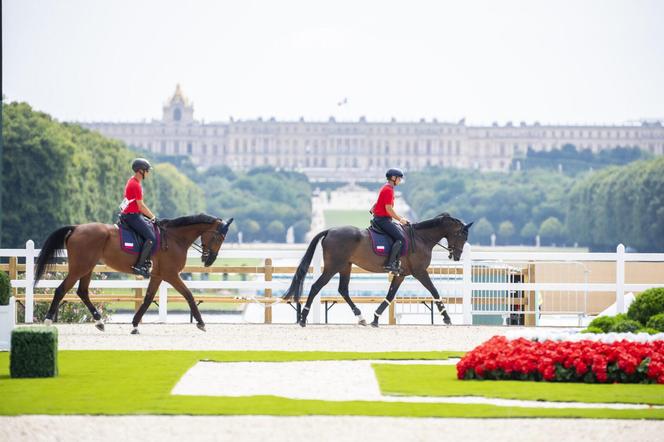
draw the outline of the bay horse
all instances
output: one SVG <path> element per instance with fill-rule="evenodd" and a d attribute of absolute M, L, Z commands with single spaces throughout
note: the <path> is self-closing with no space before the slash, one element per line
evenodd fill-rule
<path fill-rule="evenodd" d="M 90 300 L 88 290 L 93 270 L 98 261 L 120 272 L 133 273 L 131 268 L 136 260 L 136 256 L 120 250 L 119 226 L 99 223 L 64 226 L 51 233 L 44 243 L 37 259 L 35 275 L 35 286 L 52 264 L 62 249 L 66 247 L 68 259 L 68 274 L 56 290 L 45 320 L 46 325 L 50 325 L 61 301 L 69 290 L 79 281 L 77 293 L 91 313 L 99 330 L 104 331 L 104 325 L 101 316 Z M 138 324 L 152 302 L 162 281 L 168 282 L 185 298 L 200 330 L 205 331 L 205 324 L 191 292 L 182 281 L 180 274 L 186 263 L 188 250 L 197 239 L 201 238 L 201 258 L 205 267 L 212 265 L 216 259 L 233 218 L 225 222 L 221 219 L 204 214 L 199 214 L 172 219 L 159 220 L 158 224 L 162 230 L 161 247 L 152 257 L 153 264 L 151 275 L 143 303 L 134 316 L 132 322 L 133 327 L 132 334 L 138 334 Z"/>
<path fill-rule="evenodd" d="M 354 313 L 360 325 L 367 325 L 359 310 L 349 296 L 349 284 L 352 264 L 374 273 L 384 273 L 385 257 L 376 255 L 372 249 L 372 243 L 368 229 L 361 229 L 351 226 L 342 226 L 320 232 L 312 240 L 296 271 L 289 289 L 282 299 L 286 301 L 292 298 L 298 303 L 301 296 L 304 281 L 317 244 L 322 239 L 324 269 L 321 275 L 312 285 L 305 305 L 298 320 L 300 326 L 306 327 L 306 319 L 315 296 L 330 280 L 336 273 L 340 274 L 338 291 Z M 449 325 L 451 321 L 444 305 L 427 271 L 431 259 L 433 247 L 446 237 L 448 245 L 449 258 L 459 261 L 472 223 L 466 224 L 445 212 L 431 219 L 409 225 L 413 230 L 412 240 L 409 246 L 409 254 L 401 258 L 402 271 L 393 278 L 386 297 L 375 311 L 371 326 L 378 327 L 379 317 L 394 299 L 401 284 L 406 276 L 412 275 L 430 292 L 445 323 Z"/>

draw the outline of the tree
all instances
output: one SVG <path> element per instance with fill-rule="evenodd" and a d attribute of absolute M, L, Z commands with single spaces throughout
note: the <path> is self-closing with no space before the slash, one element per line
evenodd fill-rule
<path fill-rule="evenodd" d="M 305 236 L 310 229 L 311 224 L 310 220 L 302 219 L 293 224 L 295 242 L 305 242 Z"/>
<path fill-rule="evenodd" d="M 523 241 L 530 245 L 534 244 L 535 237 L 538 233 L 538 229 L 534 222 L 530 221 L 524 225 L 520 232 L 520 235 Z"/>
<path fill-rule="evenodd" d="M 245 219 L 244 221 L 240 221 L 240 229 L 243 233 L 244 239 L 247 241 L 252 241 L 256 240 L 261 229 L 260 224 L 256 221 L 252 219 Z"/>
<path fill-rule="evenodd" d="M 563 235 L 564 229 L 563 225 L 558 219 L 554 217 L 550 217 L 543 221 L 540 227 L 539 232 L 542 242 L 553 243 L 560 241 Z"/>
<path fill-rule="evenodd" d="M 503 221 L 499 226 L 498 233 L 498 237 L 503 244 L 509 244 L 515 232 L 515 227 L 511 221 Z"/>
<path fill-rule="evenodd" d="M 494 233 L 494 229 L 491 223 L 485 218 L 481 218 L 477 223 L 473 225 L 472 231 L 472 235 L 473 239 L 477 241 L 478 244 L 490 244 L 490 236 Z"/>
<path fill-rule="evenodd" d="M 267 228 L 267 233 L 269 234 L 269 238 L 277 241 L 278 242 L 284 242 L 286 230 L 284 225 L 281 221 L 277 220 L 272 220 L 274 221 L 270 222 Z"/>

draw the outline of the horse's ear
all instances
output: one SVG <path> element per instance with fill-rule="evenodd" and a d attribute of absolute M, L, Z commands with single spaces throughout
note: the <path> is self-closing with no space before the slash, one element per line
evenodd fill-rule
<path fill-rule="evenodd" d="M 230 218 L 226 223 L 227 228 L 229 226 L 231 226 L 229 225 L 233 222 L 234 218 Z"/>
<path fill-rule="evenodd" d="M 465 225 L 464 227 L 464 231 L 468 232 L 470 228 L 474 223 L 475 222 L 470 222 L 470 223 Z"/>

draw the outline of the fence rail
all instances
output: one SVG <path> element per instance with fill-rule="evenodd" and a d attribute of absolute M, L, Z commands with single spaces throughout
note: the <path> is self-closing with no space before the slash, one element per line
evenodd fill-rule
<path fill-rule="evenodd" d="M 460 316 L 464 324 L 497 322 L 537 325 L 540 316 L 567 314 L 582 316 L 596 314 L 608 305 L 614 304 L 617 312 L 625 312 L 625 292 L 641 292 L 652 287 L 664 287 L 664 254 L 625 253 L 625 248 L 620 244 L 614 253 L 545 252 L 517 251 L 474 251 L 467 243 L 460 262 L 448 261 L 446 252 L 434 252 L 429 272 L 449 311 Z M 255 266 L 240 266 L 236 265 L 205 267 L 198 265 L 187 265 L 182 272 L 204 274 L 251 275 L 251 280 L 185 280 L 188 288 L 199 290 L 235 290 L 233 295 L 195 293 L 196 300 L 205 302 L 258 303 L 265 307 L 264 322 L 271 323 L 275 293 L 286 290 L 304 250 L 276 250 L 244 249 L 231 247 L 222 251 L 223 258 L 260 258 L 263 264 Z M 51 295 L 34 295 L 34 261 L 39 252 L 32 241 L 27 241 L 25 249 L 0 249 L 0 270 L 9 273 L 14 295 L 25 305 L 25 322 L 32 322 L 35 302 L 50 301 Z M 433 311 L 428 303 L 430 296 L 418 282 L 408 278 L 403 284 L 395 301 L 390 307 L 389 322 L 396 323 L 398 317 L 414 314 L 430 313 L 433 322 Z M 126 289 L 127 293 L 94 295 L 91 300 L 101 302 L 130 301 L 139 307 L 148 281 L 129 276 L 122 280 L 92 279 L 90 287 L 94 289 Z M 353 299 L 358 303 L 379 303 L 390 285 L 388 279 L 353 266 L 353 274 L 362 275 L 351 280 L 351 290 L 363 292 Z M 321 293 L 312 309 L 311 322 L 322 322 L 321 314 L 327 315 L 330 306 L 342 301 L 339 295 Z M 169 285 L 163 282 L 158 294 L 159 320 L 166 322 L 168 314 L 168 303 L 182 299 L 168 294 Z M 322 255 L 319 247 L 309 269 L 308 286 L 322 272 Z M 647 267 L 645 275 L 626 276 L 626 270 L 634 263 Z M 46 279 L 38 282 L 36 288 L 54 289 L 62 280 Z M 116 273 L 112 268 L 98 264 L 94 273 Z M 67 272 L 67 264 L 59 264 L 54 267 L 55 272 Z M 189 251 L 188 258 L 200 258 L 200 253 Z M 75 296 L 69 295 L 64 300 L 75 301 Z M 279 260 L 281 265 L 272 265 Z"/>

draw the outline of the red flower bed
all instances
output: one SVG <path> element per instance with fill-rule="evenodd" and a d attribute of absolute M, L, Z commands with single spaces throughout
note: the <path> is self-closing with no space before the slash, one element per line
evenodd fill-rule
<path fill-rule="evenodd" d="M 459 379 L 523 380 L 601 383 L 655 383 L 664 384 L 664 340 L 645 343 L 622 341 L 607 343 L 588 341 L 549 341 L 540 342 L 523 339 L 509 340 L 502 336 L 496 336 L 466 354 L 457 365 L 457 374 Z"/>

